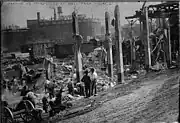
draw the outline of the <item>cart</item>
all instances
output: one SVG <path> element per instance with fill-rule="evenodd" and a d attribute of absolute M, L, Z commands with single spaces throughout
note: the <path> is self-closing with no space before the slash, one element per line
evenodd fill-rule
<path fill-rule="evenodd" d="M 25 107 L 23 109 L 16 111 L 12 111 L 14 110 L 10 108 L 5 106 L 4 106 L 2 111 L 1 109 L 1 113 L 2 123 L 17 123 L 21 122 L 26 123 L 30 123 L 34 121 L 35 120 L 33 115 L 32 112 L 35 108 L 33 104 L 28 100 L 24 100 L 23 104 L 24 104 Z"/>

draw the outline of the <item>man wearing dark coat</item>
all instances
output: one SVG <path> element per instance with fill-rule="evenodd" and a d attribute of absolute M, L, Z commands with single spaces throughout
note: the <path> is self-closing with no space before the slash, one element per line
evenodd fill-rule
<path fill-rule="evenodd" d="M 91 83 L 91 80 L 89 74 L 88 76 L 88 71 L 87 70 L 84 72 L 85 74 L 81 80 L 83 83 L 84 81 L 85 89 L 86 97 L 90 97 L 91 91 L 91 87 L 90 89 L 91 85 L 90 87 Z"/>

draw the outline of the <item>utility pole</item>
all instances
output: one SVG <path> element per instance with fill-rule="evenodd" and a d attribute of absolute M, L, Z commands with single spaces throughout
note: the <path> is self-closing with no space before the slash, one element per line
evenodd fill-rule
<path fill-rule="evenodd" d="M 117 72 L 118 80 L 118 84 L 120 84 L 124 82 L 124 71 L 123 60 L 122 45 L 121 32 L 120 17 L 120 12 L 118 4 L 117 6 L 116 4 L 114 13 L 115 19 L 115 37 L 117 49 Z"/>
<path fill-rule="evenodd" d="M 72 13 L 72 17 L 73 21 L 72 23 L 73 31 L 73 37 L 75 41 L 75 59 L 76 63 L 75 61 L 76 65 L 76 74 L 77 82 L 80 82 L 82 77 L 82 58 L 80 49 L 81 45 L 81 43 L 83 39 L 81 35 L 79 35 L 78 19 L 76 12 L 75 11 Z"/>
<path fill-rule="evenodd" d="M 112 49 L 112 41 L 110 37 L 110 29 L 109 31 L 110 27 L 110 17 L 108 12 L 105 12 L 105 20 L 106 32 L 105 37 L 106 35 L 106 40 L 108 43 L 108 49 L 107 53 L 108 61 L 108 73 L 109 77 L 111 77 L 112 79 L 113 75 L 113 64 Z"/>
<path fill-rule="evenodd" d="M 149 31 L 149 23 L 148 12 L 148 8 L 146 7 L 144 7 L 144 10 L 145 20 L 143 20 L 143 26 L 144 36 L 146 36 L 146 38 L 144 38 L 145 46 L 145 67 L 146 71 L 149 71 L 149 69 L 151 65 L 151 55 L 150 46 Z"/>

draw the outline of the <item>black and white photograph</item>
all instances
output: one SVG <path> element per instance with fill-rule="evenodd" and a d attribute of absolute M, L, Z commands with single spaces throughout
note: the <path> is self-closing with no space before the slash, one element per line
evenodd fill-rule
<path fill-rule="evenodd" d="M 0 115 L 1 123 L 179 123 L 179 94 L 180 72 L 180 46 L 179 29 L 180 25 L 179 12 L 179 1 L 161 1 L 151 2 L 146 0 L 133 2 L 128 1 L 101 2 L 90 1 L 86 2 L 78 1 L 73 2 L 47 1 L 39 1 L 1 1 L 1 85 L 0 94 L 1 98 L 0 109 Z"/>

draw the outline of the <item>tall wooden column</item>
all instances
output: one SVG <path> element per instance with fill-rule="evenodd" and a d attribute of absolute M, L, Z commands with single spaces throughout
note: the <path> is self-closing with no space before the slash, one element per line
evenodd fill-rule
<path fill-rule="evenodd" d="M 172 61 L 171 56 L 171 45 L 170 34 L 170 30 L 168 29 L 164 29 L 165 35 L 166 37 L 165 46 L 166 60 L 168 69 L 169 68 L 171 64 Z"/>
<path fill-rule="evenodd" d="M 132 70 L 135 70 L 137 68 L 136 65 L 136 54 L 135 41 L 136 40 L 132 39 Z"/>
<path fill-rule="evenodd" d="M 169 48 L 168 46 L 169 59 L 169 64 L 172 64 L 172 50 L 171 39 L 171 35 L 170 26 L 170 22 L 168 20 L 168 30 L 167 28 L 168 34 L 168 44 Z"/>
<path fill-rule="evenodd" d="M 178 57 L 176 61 L 177 61 L 177 64 L 180 69 L 180 39 L 179 41 L 179 46 L 178 53 Z M 179 17 L 179 26 L 180 24 L 180 15 Z M 180 38 L 179 35 L 178 38 Z M 179 28 L 179 30 L 180 30 L 180 29 Z M 180 32 L 179 33 L 180 35 Z"/>
<path fill-rule="evenodd" d="M 178 58 L 177 63 L 178 61 L 178 66 L 180 69 L 180 39 L 179 42 L 179 48 L 178 52 L 179 50 L 178 54 Z"/>
<path fill-rule="evenodd" d="M 105 12 L 105 19 L 106 33 L 106 39 L 108 43 L 108 49 L 107 53 L 108 63 L 108 73 L 109 77 L 111 77 L 112 79 L 113 75 L 113 64 L 112 49 L 112 41 L 110 37 L 110 29 L 109 31 L 110 27 L 110 17 L 108 12 Z"/>
<path fill-rule="evenodd" d="M 144 8 L 145 20 L 143 22 L 143 26 L 144 36 L 147 36 L 143 39 L 146 39 L 144 40 L 145 48 L 145 67 L 146 71 L 149 71 L 149 69 L 151 65 L 151 57 L 150 46 L 150 42 L 149 33 L 150 35 L 149 30 L 149 25 L 148 12 L 148 8 L 146 7 Z"/>
<path fill-rule="evenodd" d="M 124 82 L 124 71 L 123 60 L 122 45 L 121 32 L 120 17 L 120 12 L 118 4 L 117 6 L 116 4 L 114 13 L 115 19 L 115 38 L 116 42 L 117 54 L 117 72 L 118 80 L 118 84 L 120 84 Z"/>
<path fill-rule="evenodd" d="M 171 46 L 170 31 L 170 23 L 168 23 L 168 27 L 166 27 L 166 24 L 165 17 L 162 18 L 163 22 L 163 26 L 165 37 L 165 44 L 164 42 L 165 46 L 163 47 L 165 47 L 164 51 L 165 50 L 166 57 L 167 67 L 169 68 L 171 64 L 172 61 L 171 56 Z"/>
<path fill-rule="evenodd" d="M 136 69 L 136 53 L 135 44 L 135 40 L 133 38 L 133 34 L 132 29 L 133 31 L 132 25 L 133 27 L 133 22 L 130 22 L 131 26 L 131 31 L 130 35 L 131 39 L 130 41 L 131 47 L 131 69 L 132 71 Z"/>
<path fill-rule="evenodd" d="M 75 40 L 75 59 L 76 63 L 75 61 L 76 65 L 76 74 L 77 82 L 80 82 L 82 77 L 82 58 L 80 49 L 82 40 L 82 36 L 80 35 L 79 34 L 78 20 L 77 16 L 75 12 L 73 12 L 72 15 L 73 23 L 72 21 L 73 33 L 73 37 Z"/>

